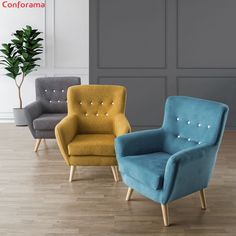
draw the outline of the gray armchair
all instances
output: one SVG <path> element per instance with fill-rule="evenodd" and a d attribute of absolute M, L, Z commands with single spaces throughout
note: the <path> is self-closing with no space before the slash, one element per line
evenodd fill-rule
<path fill-rule="evenodd" d="M 34 151 L 37 152 L 42 139 L 55 139 L 55 134 L 54 129 L 57 124 L 67 115 L 67 89 L 71 86 L 80 84 L 80 77 L 46 77 L 36 79 L 35 85 L 36 93 L 36 101 L 30 104 L 24 108 L 28 126 L 31 132 L 33 137 L 36 139 L 36 143 Z"/>

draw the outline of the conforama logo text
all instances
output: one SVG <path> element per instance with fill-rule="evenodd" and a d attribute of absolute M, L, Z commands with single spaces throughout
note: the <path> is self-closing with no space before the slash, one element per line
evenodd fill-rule
<path fill-rule="evenodd" d="M 11 1 L 3 1 L 1 4 L 3 8 L 45 8 L 46 6 L 46 4 L 42 2 L 23 2 L 19 1 L 15 2 Z"/>

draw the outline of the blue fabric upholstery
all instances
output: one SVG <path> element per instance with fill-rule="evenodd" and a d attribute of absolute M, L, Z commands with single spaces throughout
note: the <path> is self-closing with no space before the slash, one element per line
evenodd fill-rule
<path fill-rule="evenodd" d="M 124 158 L 119 167 L 119 170 L 123 173 L 125 173 L 140 182 L 146 185 L 155 190 L 157 189 L 161 189 L 163 184 L 164 174 L 166 164 L 170 156 L 169 154 L 160 152 L 156 152 L 158 153 L 154 153 L 146 154 L 142 155 L 128 156 Z"/>
<path fill-rule="evenodd" d="M 124 182 L 133 189 L 151 199 L 162 204 L 165 204 L 207 187 L 209 182 L 216 159 L 217 154 L 224 130 L 228 112 L 228 106 L 221 103 L 195 98 L 180 96 L 174 96 L 168 98 L 166 102 L 163 126 L 159 129 L 135 132 L 121 136 L 116 138 L 115 143 L 116 153 L 120 171 Z"/>

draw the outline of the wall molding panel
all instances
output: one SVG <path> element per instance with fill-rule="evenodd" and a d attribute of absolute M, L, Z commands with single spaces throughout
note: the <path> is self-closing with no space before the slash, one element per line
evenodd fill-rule
<path fill-rule="evenodd" d="M 146 2 L 151 2 L 154 9 L 150 12 L 151 8 L 144 9 L 139 9 L 128 4 L 125 0 L 122 0 L 118 2 L 113 1 L 112 5 L 103 0 L 97 0 L 96 14 L 97 48 L 97 68 L 102 69 L 136 69 L 134 70 L 143 69 L 167 69 L 167 63 L 166 59 L 167 49 L 166 43 L 167 31 L 167 27 L 166 23 L 167 15 L 167 2 L 164 0 L 152 1 L 154 0 L 146 0 Z M 146 22 L 142 23 L 142 11 L 146 11 L 152 14 L 151 16 L 156 22 L 151 22 L 157 29 L 157 33 L 154 35 L 150 35 L 151 31 L 147 26 L 151 19 L 146 18 Z M 128 60 L 125 64 L 123 61 L 127 56 L 131 57 L 130 53 L 133 54 L 138 50 L 134 50 L 140 45 L 139 49 L 143 48 L 144 50 L 136 57 L 138 65 L 128 65 Z M 120 46 L 117 45 L 116 34 L 121 35 L 120 26 L 116 28 L 116 23 L 123 20 L 122 24 L 123 29 L 127 34 L 130 29 L 129 39 L 128 37 L 120 38 Z M 148 43 L 155 44 L 161 54 L 159 58 L 156 52 L 155 56 L 150 49 L 144 49 L 148 47 Z M 142 64 L 151 56 L 154 56 L 158 62 L 150 61 L 153 65 L 146 65 Z M 126 24 L 125 19 L 133 13 L 134 15 L 131 24 L 125 28 Z M 135 6 L 143 4 L 142 1 L 133 1 Z M 138 41 L 142 34 L 145 34 L 146 40 L 143 38 L 139 43 Z M 113 19 L 108 20 L 111 10 L 113 13 Z M 131 28 L 140 27 L 140 29 L 135 33 Z M 119 14 L 126 6 L 128 11 L 123 11 L 122 14 Z M 138 58 L 145 57 L 141 64 Z M 103 51 L 103 59 L 100 56 L 100 51 Z M 108 34 L 106 29 L 114 30 Z M 125 52 L 125 58 L 121 54 Z M 110 63 L 113 59 L 114 64 Z M 134 14 L 136 8 L 138 11 Z M 117 47 L 119 51 L 115 51 Z M 120 66 L 118 63 L 124 64 Z M 117 60 L 118 56 L 121 58 Z M 114 57 L 111 55 L 117 55 Z M 159 42 L 154 42 L 155 40 Z M 137 32 L 139 31 L 140 35 Z M 104 55 L 105 51 L 106 55 Z"/>
<path fill-rule="evenodd" d="M 236 7 L 236 2 L 231 0 L 201 0 L 197 1 L 193 0 L 177 0 L 176 15 L 176 45 L 177 43 L 176 52 L 177 50 L 176 65 L 176 69 L 216 69 L 220 70 L 225 69 L 236 69 L 236 34 L 234 30 L 233 31 L 236 19 L 235 11 Z"/>

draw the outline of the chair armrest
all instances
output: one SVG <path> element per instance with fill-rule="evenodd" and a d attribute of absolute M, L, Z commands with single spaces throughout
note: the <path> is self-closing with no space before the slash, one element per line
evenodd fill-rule
<path fill-rule="evenodd" d="M 30 104 L 25 107 L 24 108 L 25 115 L 27 122 L 29 128 L 31 132 L 34 137 L 35 138 L 36 138 L 35 135 L 35 130 L 33 126 L 33 120 L 34 120 L 40 116 L 43 112 L 43 107 L 41 102 L 40 101 L 36 101 Z"/>
<path fill-rule="evenodd" d="M 70 143 L 77 133 L 78 129 L 78 120 L 76 115 L 68 115 L 57 124 L 55 128 L 55 134 L 58 146 L 67 164 L 70 165 L 69 160 L 68 148 L 68 144 Z"/>
<path fill-rule="evenodd" d="M 164 130 L 162 129 L 156 129 L 154 130 L 149 130 L 133 132 L 122 136 L 117 137 L 115 140 L 115 148 L 117 157 L 120 157 L 132 155 L 138 155 L 142 154 L 155 152 L 160 151 L 164 140 Z"/>
<path fill-rule="evenodd" d="M 207 145 L 202 144 L 179 152 L 171 156 L 167 163 L 165 170 L 164 179 L 162 201 L 162 203 L 166 203 L 180 198 L 192 193 L 200 190 L 207 187 L 208 183 L 210 179 L 215 162 L 216 158 L 217 150 L 217 146 L 213 146 Z"/>
<path fill-rule="evenodd" d="M 113 124 L 113 130 L 116 137 L 122 135 L 126 134 L 130 132 L 131 132 L 131 128 L 129 123 L 127 119 L 124 114 L 118 114 L 114 117 Z"/>

